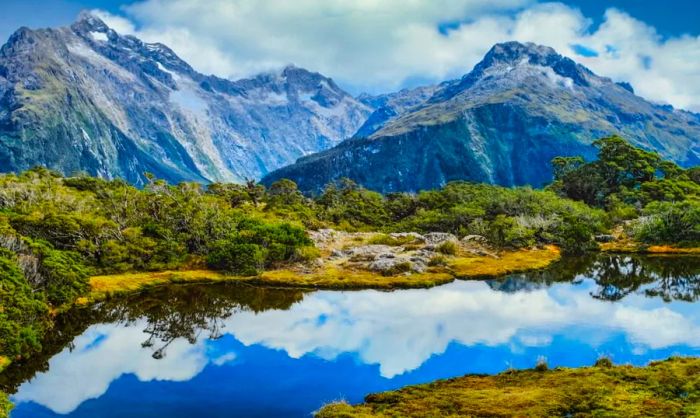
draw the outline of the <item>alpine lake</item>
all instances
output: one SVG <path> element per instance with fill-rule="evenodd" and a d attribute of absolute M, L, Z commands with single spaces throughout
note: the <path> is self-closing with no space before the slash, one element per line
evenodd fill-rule
<path fill-rule="evenodd" d="M 603 355 L 617 364 L 641 365 L 675 355 L 700 357 L 700 256 L 647 256 L 602 254 L 585 258 L 565 258 L 545 270 L 486 280 L 458 280 L 435 288 L 386 291 L 307 291 L 228 284 L 166 286 L 62 313 L 45 346 L 45 357 L 12 366 L 0 376 L 0 383 L 16 406 L 10 418 L 81 417 L 309 417 L 324 404 L 335 401 L 361 402 L 366 394 L 472 373 L 495 374 L 511 368 L 531 368 L 542 358 L 552 367 L 590 366 Z"/>

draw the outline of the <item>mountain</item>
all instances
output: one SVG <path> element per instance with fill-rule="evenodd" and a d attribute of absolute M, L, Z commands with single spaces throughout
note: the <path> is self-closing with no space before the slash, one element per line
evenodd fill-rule
<path fill-rule="evenodd" d="M 452 180 L 464 180 L 506 185 L 543 185 L 551 180 L 550 159 L 562 155 L 582 155 L 588 158 L 595 158 L 594 140 L 610 134 L 619 134 L 642 148 L 658 151 L 662 156 L 685 166 L 700 164 L 700 116 L 666 106 L 652 104 L 635 95 L 631 87 L 596 75 L 586 68 L 544 46 L 511 42 L 495 45 L 475 68 L 461 79 L 443 83 L 424 102 L 403 109 L 383 119 L 375 111 L 361 129 L 358 135 L 329 150 L 299 159 L 297 163 L 273 172 L 262 180 L 267 184 L 283 177 L 297 181 L 301 190 L 316 192 L 329 182 L 346 176 L 369 188 L 383 192 L 408 191 L 436 188 Z"/>
<path fill-rule="evenodd" d="M 277 73 L 262 74 L 249 79 L 234 81 L 198 73 L 165 45 L 145 43 L 134 37 L 120 35 L 90 13 L 83 13 L 71 27 L 36 30 L 20 28 L 0 50 L 0 171 L 17 171 L 41 164 L 66 174 L 82 171 L 108 178 L 120 177 L 141 185 L 146 171 L 171 181 L 241 181 L 248 178 L 257 178 L 302 156 L 329 148 L 352 136 L 373 110 L 343 91 L 330 78 L 291 66 Z"/>
<path fill-rule="evenodd" d="M 362 94 L 356 98 L 374 110 L 355 134 L 355 136 L 364 137 L 371 135 L 393 119 L 415 107 L 422 104 L 433 95 L 440 86 L 425 86 L 412 89 L 404 89 L 398 92 L 374 96 L 366 94 Z"/>

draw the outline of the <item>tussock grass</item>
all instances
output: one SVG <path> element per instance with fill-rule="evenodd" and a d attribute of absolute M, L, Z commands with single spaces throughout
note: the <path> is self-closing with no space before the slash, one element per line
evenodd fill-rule
<path fill-rule="evenodd" d="M 620 366 L 579 368 L 575 369 L 561 368 L 544 371 L 529 370 L 505 372 L 494 376 L 472 375 L 404 388 L 396 391 L 368 395 L 363 404 L 352 406 L 345 403 L 331 404 L 321 409 L 315 417 L 322 418 L 339 417 L 354 418 L 387 417 L 536 417 L 562 416 L 583 417 L 595 416 L 626 417 L 661 417 L 700 416 L 700 358 L 673 358 L 665 361 L 652 363 L 645 367 Z"/>
<path fill-rule="evenodd" d="M 496 276 L 543 268 L 560 259 L 561 255 L 559 249 L 554 246 L 548 246 L 542 249 L 524 250 L 505 252 L 501 253 L 499 258 L 486 257 L 482 256 L 460 256 L 450 261 L 449 266 L 455 276 L 465 278 L 472 278 Z"/>
<path fill-rule="evenodd" d="M 180 271 L 143 272 L 96 276 L 90 277 L 90 283 L 91 291 L 87 298 L 88 299 L 80 298 L 75 302 L 78 304 L 85 304 L 92 300 L 99 300 L 111 296 L 143 290 L 150 287 L 174 283 L 200 283 L 227 281 L 244 280 L 245 279 L 237 276 L 228 276 L 215 271 L 207 270 L 186 270 Z"/>

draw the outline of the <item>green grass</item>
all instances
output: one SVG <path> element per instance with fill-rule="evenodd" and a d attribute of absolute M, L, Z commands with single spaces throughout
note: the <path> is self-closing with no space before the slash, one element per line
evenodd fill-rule
<path fill-rule="evenodd" d="M 341 417 L 349 418 L 394 417 L 546 417 L 552 416 L 591 417 L 700 417 L 700 358 L 672 358 L 665 361 L 652 363 L 647 367 L 612 366 L 607 363 L 592 367 L 568 369 L 508 371 L 495 376 L 471 375 L 367 396 L 363 404 L 352 406 L 342 402 L 328 405 L 315 415 L 320 418 Z"/>

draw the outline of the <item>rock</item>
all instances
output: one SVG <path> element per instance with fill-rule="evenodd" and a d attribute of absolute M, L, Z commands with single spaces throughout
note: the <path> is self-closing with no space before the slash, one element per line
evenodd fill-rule
<path fill-rule="evenodd" d="M 436 246 L 448 241 L 458 242 L 457 237 L 451 233 L 437 232 L 431 232 L 424 235 L 425 243 L 429 245 Z"/>
<path fill-rule="evenodd" d="M 596 235 L 594 238 L 596 242 L 603 243 L 611 242 L 615 240 L 615 237 L 611 235 L 607 234 L 599 234 L 601 235 Z"/>
<path fill-rule="evenodd" d="M 404 259 L 395 258 L 391 259 L 387 258 L 382 258 L 374 261 L 368 265 L 369 270 L 385 273 L 391 272 L 397 268 L 397 266 L 406 263 L 411 263 Z M 409 268 L 412 269 L 412 264 Z"/>
<path fill-rule="evenodd" d="M 345 256 L 345 253 L 342 251 L 335 249 L 331 251 L 331 257 L 334 258 L 340 258 Z"/>
<path fill-rule="evenodd" d="M 415 232 L 402 232 L 400 233 L 390 233 L 389 236 L 395 239 L 404 239 L 408 237 L 409 237 L 413 238 L 415 242 L 425 242 L 425 237 L 422 235 Z"/>
<path fill-rule="evenodd" d="M 403 257 L 397 257 L 393 258 L 381 258 L 374 261 L 367 266 L 369 270 L 385 273 L 390 273 L 392 274 L 402 272 L 401 270 L 402 266 L 407 266 L 407 272 L 411 271 L 414 272 L 424 272 L 427 268 L 426 264 L 419 262 L 413 262 L 411 259 Z"/>
<path fill-rule="evenodd" d="M 387 258 L 396 258 L 396 255 L 392 253 L 383 253 L 378 255 L 375 257 L 375 261 L 376 259 Z"/>
<path fill-rule="evenodd" d="M 402 249 L 400 248 L 384 245 L 366 245 L 362 246 L 354 247 L 344 251 L 344 254 L 348 256 L 353 261 L 372 261 L 378 258 L 379 254 L 394 254 Z"/>
<path fill-rule="evenodd" d="M 311 239 L 316 243 L 321 243 L 334 240 L 339 237 L 345 233 L 330 229 L 320 229 L 316 231 L 309 231 L 308 234 Z"/>
<path fill-rule="evenodd" d="M 460 240 L 464 243 L 474 243 L 485 244 L 488 242 L 487 238 L 481 235 L 468 235 L 464 237 Z"/>

